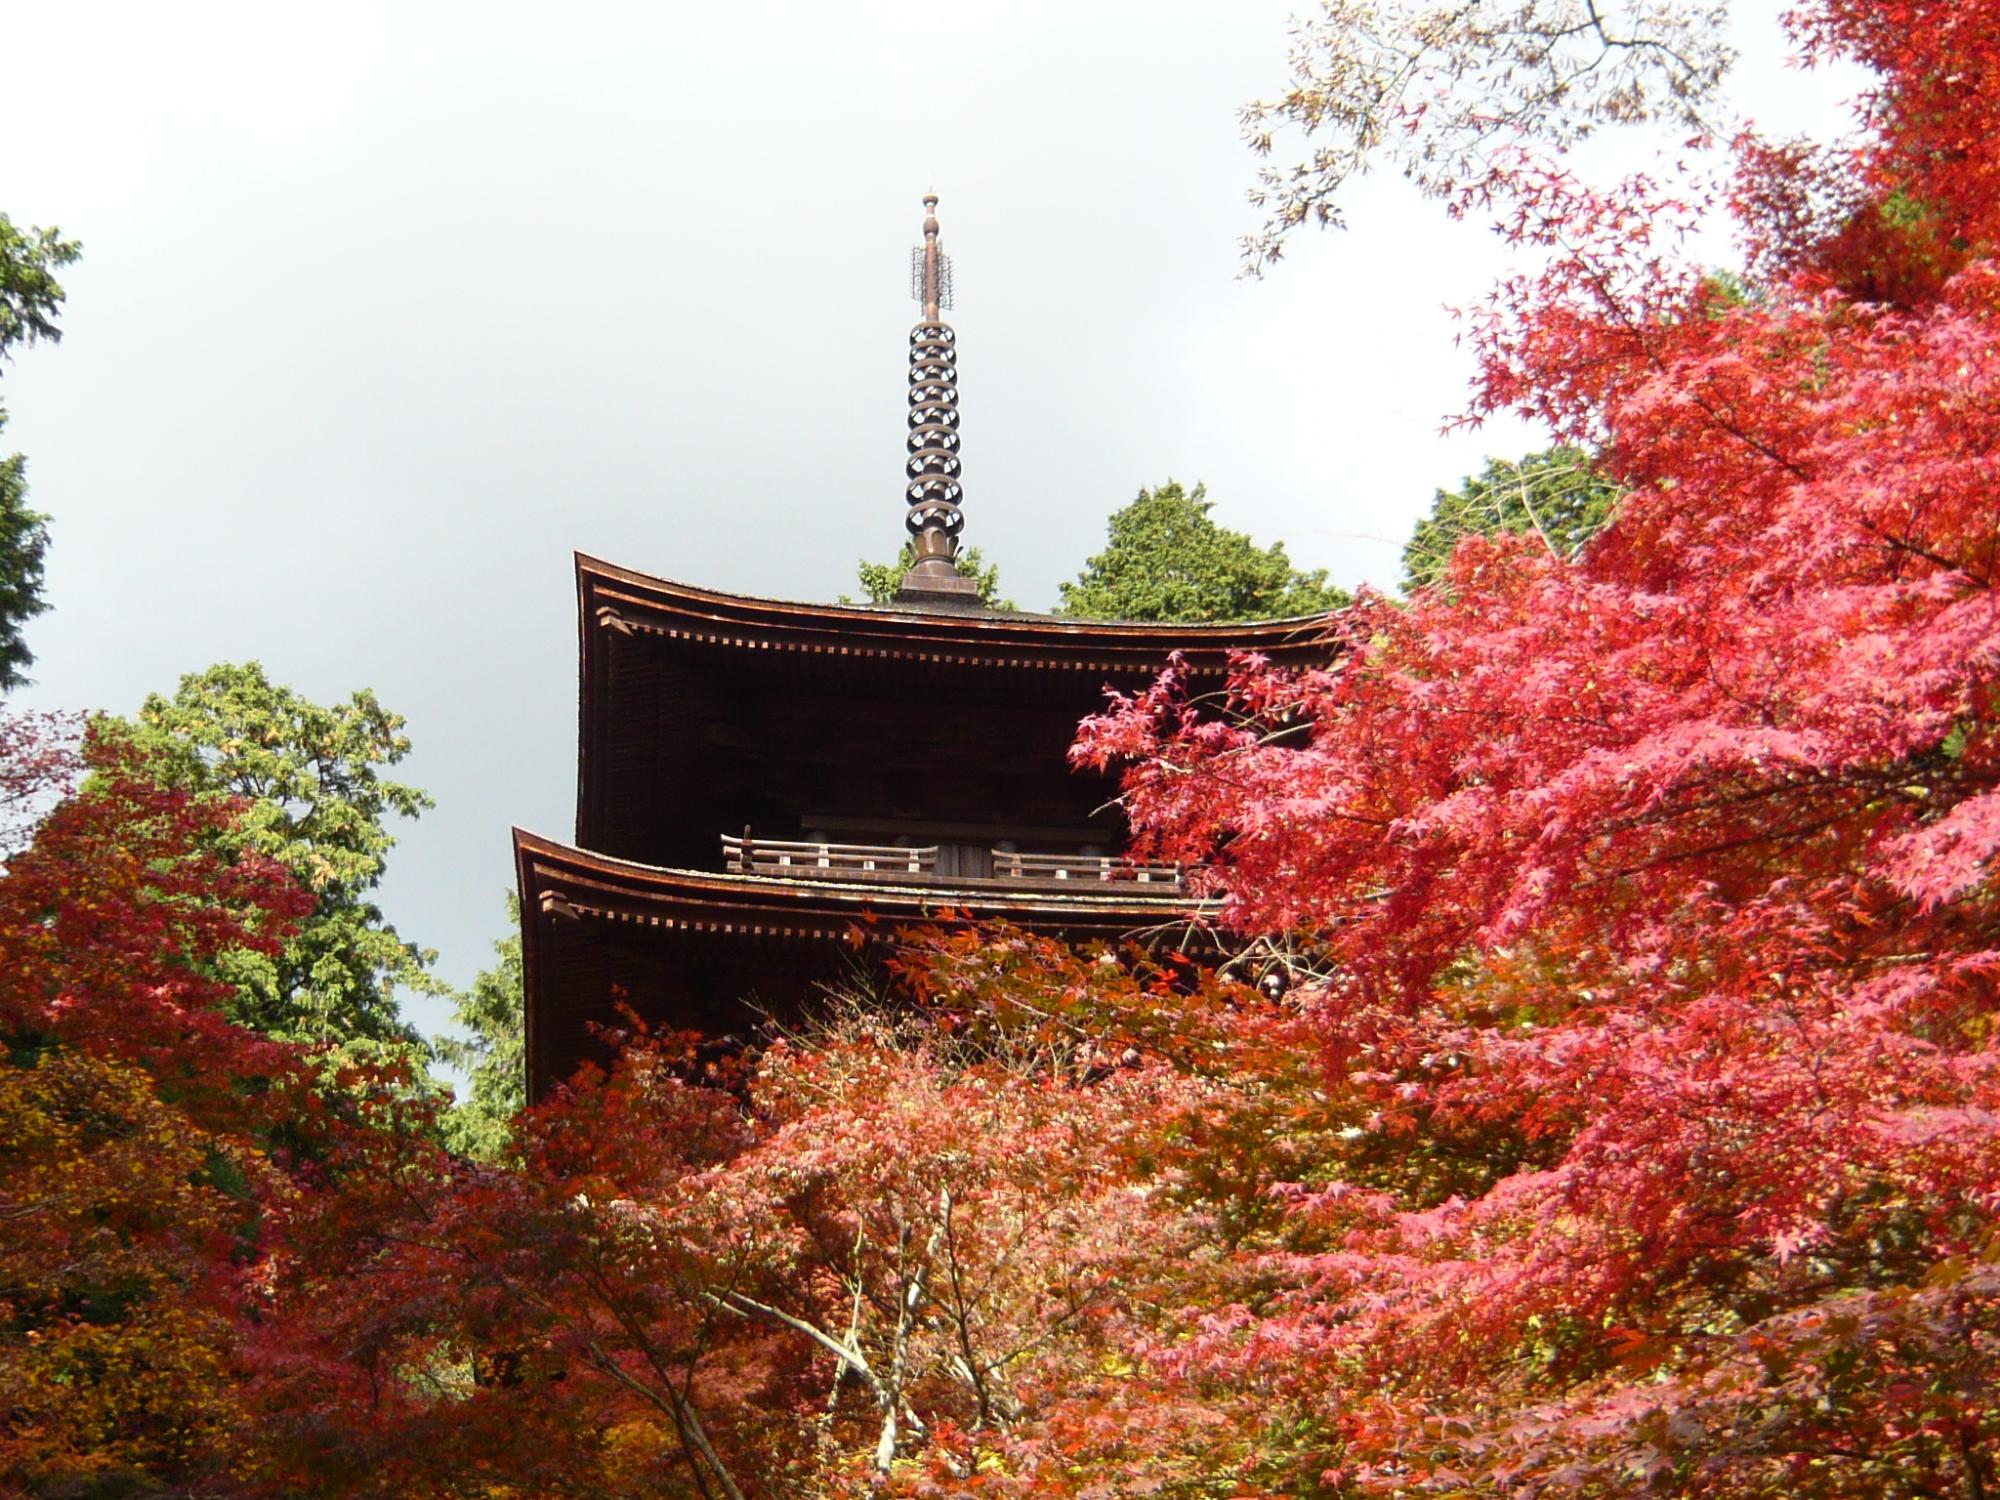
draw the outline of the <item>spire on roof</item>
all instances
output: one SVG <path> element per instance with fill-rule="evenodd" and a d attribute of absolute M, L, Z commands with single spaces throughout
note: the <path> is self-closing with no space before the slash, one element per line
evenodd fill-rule
<path fill-rule="evenodd" d="M 940 247 L 935 192 L 925 194 L 924 244 L 912 253 L 912 293 L 924 311 L 909 335 L 910 349 L 906 521 L 916 558 L 897 594 L 898 601 L 967 604 L 977 602 L 977 584 L 959 574 L 956 563 L 962 526 L 955 335 L 940 313 L 953 305 L 951 260 Z"/>

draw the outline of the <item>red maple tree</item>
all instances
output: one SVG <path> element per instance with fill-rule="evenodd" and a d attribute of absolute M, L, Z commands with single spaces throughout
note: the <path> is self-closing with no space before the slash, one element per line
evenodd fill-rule
<path fill-rule="evenodd" d="M 471 1475 L 547 1493 L 648 1493 L 729 1496 L 986 1488 L 1061 1493 L 1076 1476 L 1075 1452 L 1152 1469 L 1159 1443 L 1127 1445 L 1128 1422 L 1151 1419 L 1162 1432 L 1201 1424 L 1198 1403 L 1148 1412 L 1134 1354 L 1156 1322 L 1158 1273 L 1201 1246 L 1207 1219 L 1165 1188 L 1169 1156 L 1213 1155 L 1168 1148 L 1169 1124 L 1210 1114 L 1210 1088 L 1161 1050 L 1188 1018 L 1172 993 L 1017 933 L 913 936 L 900 1009 L 856 1004 L 717 1072 L 689 1038 L 634 1036 L 608 1071 L 587 1070 L 521 1120 L 512 1162 L 439 1174 L 378 1164 L 352 1191 L 322 1199 L 322 1225 L 293 1234 L 298 1260 L 277 1303 L 318 1353 L 270 1370 L 264 1399 L 284 1414 L 280 1465 L 296 1492 L 458 1495 Z M 1072 1014 L 1053 1015 L 1051 997 L 1068 993 Z"/>
<path fill-rule="evenodd" d="M 1614 1493 L 1644 1483 L 1692 1494 L 1985 1495 L 2000 1478 L 1993 1368 L 2000 1323 L 2000 1058 L 1994 1030 L 2000 951 L 1996 559 L 2000 559 L 2000 193 L 2000 9 L 1987 3 L 1877 5 L 1835 0 L 1793 18 L 1810 45 L 1875 67 L 1868 142 L 1834 154 L 1739 140 L 1732 205 L 1751 231 L 1755 295 L 1735 296 L 1665 251 L 1681 209 L 1644 181 L 1601 193 L 1522 152 L 1495 151 L 1460 201 L 1499 205 L 1507 231 L 1545 263 L 1506 284 L 1475 324 L 1481 411 L 1513 407 L 1594 448 L 1627 492 L 1612 525 L 1573 563 L 1516 536 L 1463 542 L 1442 585 L 1402 605 L 1370 597 L 1341 621 L 1338 664 L 1309 674 L 1240 662 L 1226 717 L 1199 711 L 1176 675 L 1087 725 L 1080 757 L 1121 764 L 1143 858 L 1209 860 L 1232 927 L 1291 934 L 1323 955 L 1326 976 L 1303 992 L 1346 1132 L 1338 1149 L 1288 1184 L 1289 1235 L 1244 1263 L 1281 1289 L 1202 1320 L 1180 1367 L 1259 1383 L 1324 1426 L 1330 1477 L 1377 1491 Z"/>
<path fill-rule="evenodd" d="M 243 1458 L 255 1421 L 243 1393 L 242 1338 L 260 1295 L 265 1215 L 281 1214 L 290 1185 L 271 1153 L 272 1122 L 311 1114 L 310 1091 L 287 1055 L 223 1020 L 216 1009 L 225 992 L 202 967 L 229 946 L 274 944 L 307 901 L 280 869 L 253 860 L 226 866 L 200 850 L 216 815 L 162 790 L 126 745 L 93 730 L 77 745 L 59 722 L 11 713 L 0 731 L 0 804 L 47 812 L 28 846 L 9 857 L 0 886 L 0 1223 L 0 1475 L 35 1492 L 200 1484 Z"/>
<path fill-rule="evenodd" d="M 238 810 L 172 790 L 145 753 L 109 723 L 83 727 L 17 713 L 0 720 L 0 804 L 42 816 L 0 874 L 0 1408 L 0 1490 L 31 1495 L 163 1494 L 260 1496 L 298 1494 L 289 1443 L 300 1368 L 350 1366 L 324 1357 L 327 1311 L 302 1312 L 297 1291 L 331 1232 L 380 1224 L 372 1204 L 444 1174 L 427 1099 L 394 1069 L 329 1078 L 308 1050 L 272 1041 L 227 1020 L 218 959 L 240 949 L 275 951 L 313 900 L 280 865 L 255 855 L 219 857 L 214 836 Z"/>
<path fill-rule="evenodd" d="M 645 1036 L 523 1117 L 508 1165 L 451 1162 L 432 1144 L 428 1104 L 391 1075 L 328 1090 L 303 1055 L 226 1024 L 208 961 L 232 946 L 276 942 L 307 900 L 273 868 L 204 854 L 212 821 L 102 736 L 80 752 L 90 775 L 0 876 L 0 1476 L 30 1490 L 236 1494 L 1589 1494 L 1986 1496 L 1999 1481 L 2000 1195 L 2000 738 L 1996 733 L 2000 318 L 2000 0 L 1882 5 L 1826 0 L 1793 20 L 1807 42 L 1877 70 L 1867 142 L 1838 152 L 1740 139 L 1726 201 L 1749 232 L 1750 296 L 1671 261 L 1667 233 L 1693 210 L 1644 182 L 1601 193 L 1516 149 L 1464 149 L 1456 206 L 1497 206 L 1511 235 L 1543 256 L 1476 320 L 1481 409 L 1519 408 L 1593 448 L 1627 492 L 1611 525 L 1572 562 L 1518 536 L 1465 541 L 1440 586 L 1403 605 L 1368 597 L 1341 618 L 1337 664 L 1301 674 L 1241 661 L 1222 717 L 1172 675 L 1088 725 L 1078 754 L 1122 766 L 1141 856 L 1207 862 L 1228 923 L 1300 981 L 1278 999 L 1177 958 L 1080 956 L 1008 931 L 911 936 L 898 1008 L 856 1007 L 718 1073 L 683 1039 Z M 34 806 L 75 763 L 36 733 L 0 729 L 0 806 Z"/>

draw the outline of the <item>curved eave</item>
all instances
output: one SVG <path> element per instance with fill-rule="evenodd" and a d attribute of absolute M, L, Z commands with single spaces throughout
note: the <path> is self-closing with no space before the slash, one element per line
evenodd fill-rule
<path fill-rule="evenodd" d="M 1185 923 L 1197 910 L 1186 894 L 1140 894 L 1131 889 L 1029 890 L 990 883 L 919 883 L 812 880 L 653 866 L 599 854 L 517 829 L 513 832 L 521 904 L 529 1078 L 541 1079 L 537 943 L 548 922 L 598 923 L 608 934 L 645 932 L 670 943 L 679 935 L 845 946 L 857 926 L 886 935 L 899 927 L 938 919 L 947 912 L 962 920 L 1001 920 L 1073 940 L 1110 940 Z"/>
<path fill-rule="evenodd" d="M 578 553 L 576 563 L 582 623 L 587 638 L 594 628 L 766 650 L 830 651 L 834 654 L 1018 668 L 1051 668 L 1116 673 L 1158 673 L 1174 652 L 1185 653 L 1197 670 L 1222 670 L 1231 652 L 1256 652 L 1277 658 L 1322 659 L 1327 651 L 1327 614 L 1268 621 L 1197 624 L 1097 621 L 1021 613 L 932 611 L 919 608 L 812 604 L 757 598 L 695 587 L 627 569 Z"/>
<path fill-rule="evenodd" d="M 617 859 L 515 829 L 514 837 L 524 903 L 532 897 L 537 911 L 642 923 L 660 928 L 844 939 L 849 922 L 865 917 L 889 922 L 930 920 L 944 908 L 977 920 L 1006 919 L 1029 925 L 1085 923 L 1121 932 L 1171 919 L 1194 909 L 1183 893 L 1142 894 L 1128 886 L 1066 890 L 1018 887 L 990 881 L 953 882 L 847 881 L 680 869 Z"/>

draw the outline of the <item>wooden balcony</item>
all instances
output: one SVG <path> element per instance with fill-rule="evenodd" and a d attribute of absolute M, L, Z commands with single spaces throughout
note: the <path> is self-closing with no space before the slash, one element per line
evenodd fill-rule
<path fill-rule="evenodd" d="M 938 845 L 911 847 L 820 842 L 785 841 L 754 838 L 748 829 L 742 837 L 720 836 L 725 868 L 742 873 L 830 878 L 836 875 L 923 877 L 936 871 Z"/>
<path fill-rule="evenodd" d="M 1183 887 L 1184 869 L 1178 865 L 1139 865 L 1116 856 L 989 849 L 991 876 L 938 875 L 940 845 L 907 846 L 766 839 L 746 829 L 742 836 L 722 835 L 720 839 L 724 867 L 732 872 L 809 879 L 853 879 L 910 882 L 924 881 L 1053 888 L 1115 884 L 1144 886 L 1161 895 L 1175 894 Z"/>
<path fill-rule="evenodd" d="M 996 850 L 992 851 L 994 877 L 1011 883 L 1124 882 L 1179 888 L 1183 878 L 1181 866 L 1138 865 L 1118 857 L 1074 854 L 1046 854 Z"/>

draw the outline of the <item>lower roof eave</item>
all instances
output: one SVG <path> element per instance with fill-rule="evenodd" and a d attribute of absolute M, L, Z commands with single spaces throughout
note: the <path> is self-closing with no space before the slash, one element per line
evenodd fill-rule
<path fill-rule="evenodd" d="M 774 972 L 811 972 L 893 939 L 898 930 L 927 923 L 1001 920 L 1069 942 L 1165 941 L 1177 948 L 1212 946 L 1209 913 L 1185 896 L 983 888 L 947 883 L 916 885 L 811 880 L 661 867 L 610 857 L 515 829 L 514 840 L 522 913 L 526 1070 L 530 1100 L 536 1101 L 598 1046 L 582 1037 L 594 1022 L 616 1023 L 605 996 L 580 992 L 576 975 L 598 962 L 689 964 L 689 973 L 776 965 Z M 730 1002 L 753 992 L 749 987 L 714 997 L 720 1022 L 695 1021 L 695 1028 L 721 1035 L 731 1031 Z M 603 975 L 587 984 L 602 989 Z"/>
<path fill-rule="evenodd" d="M 1181 892 L 1144 895 L 1131 889 L 1067 890 L 1013 888 L 991 883 L 855 881 L 694 870 L 651 865 L 596 853 L 517 829 L 514 838 L 524 912 L 603 917 L 653 926 L 751 934 L 766 925 L 782 927 L 817 920 L 839 924 L 828 936 L 840 937 L 852 920 L 923 922 L 947 913 L 976 920 L 1005 919 L 1028 926 L 1117 931 L 1136 930 L 1204 915 L 1205 907 Z"/>

